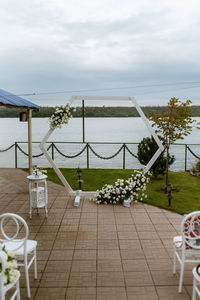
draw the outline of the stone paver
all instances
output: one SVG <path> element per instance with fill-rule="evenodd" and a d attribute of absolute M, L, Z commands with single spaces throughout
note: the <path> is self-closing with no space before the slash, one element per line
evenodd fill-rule
<path fill-rule="evenodd" d="M 46 220 L 44 212 L 41 208 L 38 215 L 35 211 L 31 221 L 28 214 L 29 203 L 27 174 L 21 170 L 15 169 L 0 169 L 0 213 L 9 212 L 20 214 L 27 222 L 30 230 L 30 238 L 38 240 L 37 254 L 38 258 L 38 279 L 34 280 L 32 267 L 30 271 L 30 280 L 32 299 L 69 300 L 113 300 L 152 300 L 191 299 L 192 283 L 192 275 L 191 271 L 194 265 L 186 266 L 184 280 L 183 292 L 178 295 L 178 275 L 172 275 L 173 248 L 172 239 L 178 232 L 182 216 L 146 204 L 136 203 L 130 207 L 103 205 L 98 206 L 89 200 L 89 196 L 84 196 L 78 208 L 73 207 L 73 198 L 69 197 L 63 187 L 48 181 L 49 209 L 49 215 Z M 20 282 L 21 288 L 21 299 L 27 299 L 24 273 L 22 269 Z M 8 231 L 12 232 L 12 226 L 8 226 Z"/>

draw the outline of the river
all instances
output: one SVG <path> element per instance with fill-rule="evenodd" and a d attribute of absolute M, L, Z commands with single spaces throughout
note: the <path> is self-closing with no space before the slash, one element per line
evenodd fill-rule
<path fill-rule="evenodd" d="M 85 142 L 102 142 L 125 143 L 136 143 L 140 142 L 142 138 L 150 135 L 141 118 L 87 118 L 85 121 Z M 19 122 L 19 118 L 0 118 L 0 149 L 4 149 L 16 142 L 27 142 L 27 122 Z M 49 140 L 55 142 L 83 142 L 82 123 L 82 118 L 72 118 L 67 125 L 63 125 L 62 129 L 56 129 L 51 136 Z M 122 161 L 123 151 L 117 156 L 110 160 L 103 160 L 98 158 L 90 152 L 90 156 L 89 163 L 90 167 L 103 168 L 122 168 Z M 40 142 L 48 130 L 48 118 L 32 118 L 32 133 L 34 142 Z M 55 161 L 59 167 L 86 167 L 86 150 L 79 158 L 69 159 L 63 157 L 55 151 Z M 172 145 L 171 153 L 175 155 L 176 160 L 172 167 L 173 170 L 179 170 L 184 169 L 185 153 L 185 149 L 184 145 Z M 92 144 L 93 149 L 102 156 L 109 156 L 113 154 L 120 148 L 120 144 L 108 145 L 100 145 Z M 57 146 L 62 152 L 68 155 L 73 155 L 81 151 L 84 145 L 78 144 L 59 144 Z M 183 140 L 176 142 L 183 144 L 200 144 L 200 130 L 194 128 L 191 134 Z M 126 168 L 134 168 L 139 167 L 138 161 L 134 158 L 126 151 L 126 159 L 125 164 Z M 7 156 L 8 153 L 0 153 L 0 167 L 6 166 L 6 159 L 9 167 L 9 160 L 13 157 L 13 153 Z M 18 149 L 18 167 L 27 167 L 27 159 Z M 33 159 L 34 163 L 45 167 L 49 166 L 48 161 L 44 157 L 37 159 Z M 187 159 L 189 168 L 197 160 L 188 152 Z M 200 153 L 200 146 L 191 145 L 190 147 L 196 155 Z M 33 154 L 39 154 L 40 150 L 37 144 L 33 144 Z M 137 154 L 137 145 L 128 145 L 129 149 L 135 154 Z M 28 145 L 19 143 L 20 146 L 26 153 Z M 200 118 L 194 118 L 199 122 Z"/>

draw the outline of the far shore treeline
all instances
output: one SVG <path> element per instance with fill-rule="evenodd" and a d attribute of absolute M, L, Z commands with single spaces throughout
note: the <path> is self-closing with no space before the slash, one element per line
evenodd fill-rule
<path fill-rule="evenodd" d="M 135 107 L 127 107 L 129 106 L 123 107 L 110 107 L 106 106 L 96 107 L 86 106 L 84 110 L 84 113 L 85 117 L 138 117 L 139 115 Z M 19 113 L 22 111 L 27 111 L 24 109 L 25 110 L 14 108 L 10 108 L 2 106 L 0 106 L 0 118 L 15 118 L 19 117 Z M 50 117 L 53 113 L 55 109 L 55 107 L 46 106 L 42 106 L 38 112 L 33 112 L 33 117 L 41 118 L 42 117 Z M 142 107 L 141 107 L 145 115 L 149 115 L 148 114 L 151 110 L 155 110 L 158 112 L 160 112 L 166 109 L 165 106 L 144 106 Z M 197 117 L 200 116 L 200 106 L 193 106 L 195 105 L 191 106 L 192 115 Z M 75 109 L 77 110 L 73 112 L 73 117 L 82 117 L 82 107 L 78 107 Z"/>

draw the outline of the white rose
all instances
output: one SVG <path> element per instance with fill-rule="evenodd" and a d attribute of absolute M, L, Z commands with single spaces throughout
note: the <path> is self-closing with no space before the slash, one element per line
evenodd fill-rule
<path fill-rule="evenodd" d="M 14 258 L 15 255 L 13 251 L 9 250 L 7 252 L 8 256 L 9 256 L 13 258 Z M 45 169 L 44 171 L 46 171 Z"/>
<path fill-rule="evenodd" d="M 17 270 L 10 270 L 9 273 L 9 278 L 11 283 L 15 282 L 16 278 L 18 274 Z"/>

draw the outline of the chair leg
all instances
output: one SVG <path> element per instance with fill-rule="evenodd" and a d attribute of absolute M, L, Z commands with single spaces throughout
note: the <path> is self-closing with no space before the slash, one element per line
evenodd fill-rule
<path fill-rule="evenodd" d="M 192 300 L 196 300 L 196 293 L 195 289 L 196 285 L 196 280 L 194 276 L 193 278 L 193 289 L 192 296 Z"/>
<path fill-rule="evenodd" d="M 176 252 L 174 248 L 174 252 L 173 265 L 173 274 L 176 274 Z"/>
<path fill-rule="evenodd" d="M 47 203 L 45 206 L 45 210 L 46 218 L 48 217 L 48 212 Z"/>
<path fill-rule="evenodd" d="M 34 278 L 37 279 L 37 257 L 36 248 L 34 251 L 34 258 L 35 256 L 34 263 Z"/>
<path fill-rule="evenodd" d="M 192 300 L 196 300 L 196 290 L 195 289 L 197 285 L 197 282 L 194 276 L 193 279 L 193 283 L 192 296 Z"/>
<path fill-rule="evenodd" d="M 1 298 L 0 297 L 1 300 L 5 300 L 5 294 L 3 290 L 0 291 L 0 296 Z"/>
<path fill-rule="evenodd" d="M 17 300 L 20 300 L 20 292 L 19 279 L 16 284 L 17 294 Z"/>
<path fill-rule="evenodd" d="M 32 219 L 32 209 L 30 205 L 29 218 Z"/>
<path fill-rule="evenodd" d="M 182 261 L 180 268 L 180 272 L 179 287 L 178 292 L 181 293 L 182 291 L 183 280 L 184 270 L 184 262 Z"/>
<path fill-rule="evenodd" d="M 25 261 L 24 259 L 24 262 L 25 274 L 27 289 L 27 294 L 28 298 L 31 298 L 30 288 L 29 275 L 28 266 L 27 261 L 27 257 Z"/>

